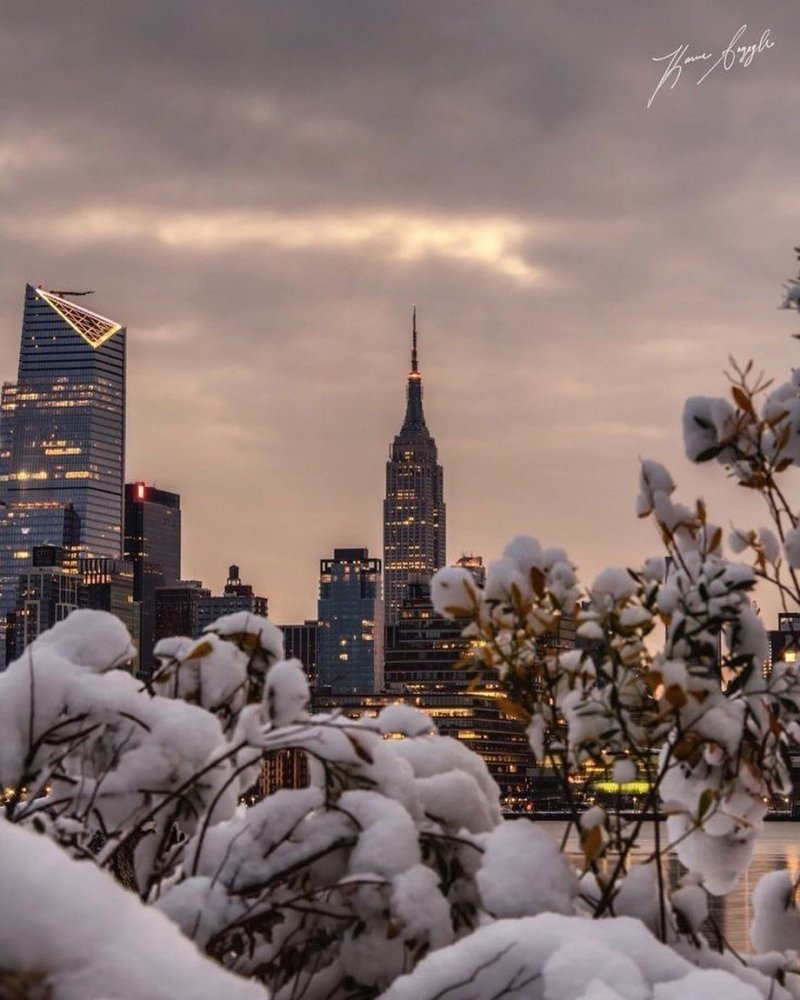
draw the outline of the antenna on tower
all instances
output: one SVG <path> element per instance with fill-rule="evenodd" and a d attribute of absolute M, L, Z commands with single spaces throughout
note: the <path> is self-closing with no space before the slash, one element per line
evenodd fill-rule
<path fill-rule="evenodd" d="M 411 357 L 412 365 L 412 373 L 418 373 L 417 339 L 416 318 L 416 307 L 414 305 L 412 315 L 412 353 Z"/>

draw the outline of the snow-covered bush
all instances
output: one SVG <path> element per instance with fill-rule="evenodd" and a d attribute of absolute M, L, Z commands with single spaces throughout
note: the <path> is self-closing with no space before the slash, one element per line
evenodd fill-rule
<path fill-rule="evenodd" d="M 300 663 L 283 660 L 282 636 L 268 621 L 244 613 L 219 620 L 201 640 L 169 639 L 155 647 L 161 662 L 149 689 L 120 668 L 133 653 L 129 637 L 117 619 L 100 612 L 78 611 L 33 643 L 0 677 L 0 779 L 5 790 L 3 835 L 15 824 L 36 858 L 36 833 L 50 836 L 63 851 L 65 892 L 54 895 L 54 921 L 86 908 L 99 916 L 128 890 L 159 911 L 146 934 L 159 936 L 166 917 L 207 954 L 234 972 L 268 985 L 276 996 L 376 995 L 431 950 L 450 944 L 471 930 L 484 910 L 475 880 L 486 837 L 500 821 L 498 789 L 482 761 L 454 739 L 439 737 L 429 719 L 410 707 L 391 706 L 376 720 L 351 721 L 342 716 L 308 716 L 309 688 Z M 309 755 L 310 787 L 279 791 L 248 809 L 237 803 L 260 775 L 263 752 L 291 748 Z M 48 964 L 14 952 L 11 937 L 0 975 L 37 978 L 53 997 L 79 996 L 56 957 Z M 118 996 L 192 996 L 189 978 L 184 993 L 113 984 L 87 953 L 87 979 Z M 130 899 L 131 921 L 141 922 L 146 912 Z M 52 846 L 44 856 L 50 868 L 59 851 Z M 109 873 L 87 871 L 89 862 Z M 238 996 L 234 987 L 217 995 Z"/>

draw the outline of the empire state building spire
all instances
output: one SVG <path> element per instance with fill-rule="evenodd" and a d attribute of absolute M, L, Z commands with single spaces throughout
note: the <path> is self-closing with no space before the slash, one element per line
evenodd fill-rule
<path fill-rule="evenodd" d="M 419 370 L 416 313 L 415 307 L 412 317 L 411 369 L 408 376 L 405 420 L 391 447 L 386 469 L 386 497 L 384 503 L 384 598 L 387 621 L 395 620 L 400 606 L 407 593 L 410 578 L 429 577 L 446 563 L 446 514 L 443 496 L 443 469 L 439 464 L 436 444 L 426 425 L 422 402 L 422 377 Z"/>
<path fill-rule="evenodd" d="M 422 403 L 422 379 L 418 366 L 417 332 L 416 325 L 416 307 L 413 308 L 412 335 L 411 368 L 408 377 L 406 415 L 400 432 L 400 436 L 407 439 L 418 437 L 430 437 L 425 421 Z"/>

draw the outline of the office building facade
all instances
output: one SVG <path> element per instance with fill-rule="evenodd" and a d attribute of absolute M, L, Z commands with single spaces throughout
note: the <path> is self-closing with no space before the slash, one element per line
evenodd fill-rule
<path fill-rule="evenodd" d="M 78 293 L 54 292 L 30 285 L 26 286 L 17 382 L 4 384 L 0 401 L 0 627 L 5 627 L 7 614 L 15 608 L 19 575 L 31 567 L 33 547 L 48 544 L 64 549 L 64 571 L 77 574 L 78 559 L 89 557 L 122 557 L 123 477 L 125 447 L 125 399 L 126 331 L 122 325 L 69 300 Z"/>
<path fill-rule="evenodd" d="M 140 656 L 140 671 L 148 677 L 154 666 L 152 651 L 155 640 L 155 618 L 156 588 L 173 586 L 181 578 L 181 511 L 179 494 L 156 488 L 143 482 L 125 484 L 124 556 L 133 565 L 133 596 L 139 607 L 139 626 L 137 640 Z"/>
<path fill-rule="evenodd" d="M 446 565 L 446 510 L 443 491 L 443 468 L 438 462 L 437 446 L 426 425 L 422 400 L 422 378 L 418 364 L 416 315 L 414 311 L 412 330 L 411 369 L 408 376 L 406 414 L 399 434 L 394 438 L 386 468 L 386 491 L 383 509 L 384 543 L 384 601 L 387 623 L 395 622 L 401 604 L 408 592 L 409 578 L 421 575 L 431 577 L 436 570 Z"/>
<path fill-rule="evenodd" d="M 385 680 L 387 690 L 402 694 L 464 691 L 469 684 L 470 674 L 460 664 L 469 652 L 470 640 L 462 637 L 464 622 L 443 618 L 434 611 L 430 597 L 429 581 L 424 576 L 409 579 L 406 595 L 399 608 L 395 622 L 386 629 Z"/>
<path fill-rule="evenodd" d="M 140 616 L 140 607 L 134 598 L 134 568 L 132 563 L 125 560 L 102 557 L 79 559 L 80 590 L 79 595 L 80 607 L 105 611 L 112 614 L 122 622 L 130 634 L 134 638 L 139 634 Z M 135 671 L 139 668 L 137 662 L 131 665 Z"/>
<path fill-rule="evenodd" d="M 383 685 L 383 650 L 384 628 L 383 603 L 381 596 L 381 560 L 369 557 L 367 548 L 336 548 L 332 559 L 323 559 L 320 563 L 320 585 L 318 607 L 318 685 L 335 693 L 369 693 L 381 690 Z"/>
<path fill-rule="evenodd" d="M 32 551 L 32 564 L 25 567 L 16 578 L 17 592 L 14 607 L 6 616 L 5 642 L 5 658 L 8 663 L 21 656 L 28 645 L 42 633 L 64 619 L 74 610 L 81 606 L 80 597 L 80 578 L 76 573 L 64 571 L 64 549 L 56 546 L 44 545 L 34 547 Z"/>

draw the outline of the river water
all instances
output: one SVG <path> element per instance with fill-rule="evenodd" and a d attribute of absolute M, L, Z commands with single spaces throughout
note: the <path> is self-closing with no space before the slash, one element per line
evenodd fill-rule
<path fill-rule="evenodd" d="M 764 874 L 773 870 L 787 868 L 795 875 L 800 871 L 800 823 L 788 822 L 768 822 L 757 840 L 752 862 L 749 869 L 741 879 L 738 885 L 728 896 L 715 901 L 711 909 L 725 937 L 733 948 L 743 953 L 754 950 L 749 942 L 748 929 L 752 918 L 751 895 L 760 877 Z M 673 854 L 668 861 L 668 872 L 670 883 L 675 885 L 683 870 Z M 560 841 L 567 824 L 557 821 L 540 821 Z M 646 853 L 653 849 L 653 834 L 648 830 L 641 838 L 642 849 Z M 570 853 L 578 851 L 577 838 L 573 832 L 567 845 Z M 663 823 L 662 843 L 666 838 Z"/>

